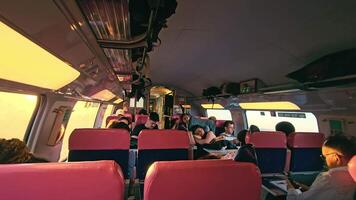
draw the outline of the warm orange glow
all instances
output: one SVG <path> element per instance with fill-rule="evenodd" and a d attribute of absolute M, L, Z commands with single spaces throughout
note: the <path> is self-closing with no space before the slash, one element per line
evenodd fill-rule
<path fill-rule="evenodd" d="M 0 53 L 1 57 L 0 62 L 0 79 L 3 79 L 26 84 L 48 89 L 57 90 L 76 79 L 80 74 L 79 72 L 41 47 L 1 22 L 0 23 Z"/>
<path fill-rule="evenodd" d="M 118 104 L 122 102 L 124 100 L 120 98 L 118 98 L 118 99 L 113 102 L 113 103 Z"/>
<path fill-rule="evenodd" d="M 222 105 L 218 104 L 201 104 L 202 107 L 206 109 L 223 109 L 224 107 Z"/>
<path fill-rule="evenodd" d="M 241 103 L 239 104 L 242 109 L 251 110 L 300 110 L 300 108 L 295 104 L 291 102 L 283 101 L 279 102 L 257 102 L 245 103 Z"/>
<path fill-rule="evenodd" d="M 191 105 L 187 104 L 181 106 L 186 109 L 190 109 L 191 107 Z"/>
<path fill-rule="evenodd" d="M 60 157 L 60 161 L 68 156 L 68 140 L 70 135 L 75 128 L 93 128 L 96 117 L 100 104 L 98 103 L 88 102 L 82 101 L 78 101 L 75 105 L 72 112 L 66 128 L 64 137 L 63 139 L 61 152 Z"/>
<path fill-rule="evenodd" d="M 104 90 L 103 90 L 91 96 L 91 98 L 97 99 L 105 101 L 108 101 L 114 98 L 116 95 L 111 92 L 110 90 L 106 89 Z"/>
<path fill-rule="evenodd" d="M 17 138 L 22 140 L 26 132 L 26 130 L 31 119 L 33 113 L 35 109 L 37 102 L 37 96 L 31 95 L 27 95 L 14 93 L 0 92 L 0 111 L 1 109 L 0 122 L 1 130 L 0 134 L 0 138 L 10 139 L 13 138 Z"/>

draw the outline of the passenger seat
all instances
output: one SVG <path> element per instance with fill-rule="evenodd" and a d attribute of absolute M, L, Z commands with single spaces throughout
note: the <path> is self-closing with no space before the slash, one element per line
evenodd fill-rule
<path fill-rule="evenodd" d="M 100 199 L 111 200 L 124 200 L 124 178 L 120 168 L 114 161 L 97 161 L 95 162 L 58 163 L 24 164 L 20 164 L 0 165 L 1 192 L 0 193 L 1 199 L 12 200 L 36 199 L 41 200 L 96 200 Z"/>
<path fill-rule="evenodd" d="M 229 160 L 199 160 L 193 161 L 155 162 L 149 169 L 145 180 L 144 193 L 144 200 L 205 200 L 228 199 L 255 200 L 259 200 L 261 191 L 261 179 L 259 170 L 253 163 L 240 163 Z"/>
<path fill-rule="evenodd" d="M 94 129 L 75 129 L 70 136 L 69 141 L 69 150 L 68 161 L 85 161 L 108 160 L 114 160 L 120 165 L 123 170 L 124 176 L 126 179 L 129 176 L 128 171 L 129 147 L 130 147 L 130 135 L 128 131 L 123 129 Z"/>

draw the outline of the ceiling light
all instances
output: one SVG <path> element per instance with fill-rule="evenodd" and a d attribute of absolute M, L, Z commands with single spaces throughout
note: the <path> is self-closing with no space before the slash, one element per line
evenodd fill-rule
<path fill-rule="evenodd" d="M 3 79 L 39 87 L 49 89 L 57 90 L 75 80 L 80 74 L 79 72 L 41 47 L 3 23 L 0 21 L 0 53 L 1 57 L 0 62 L 0 79 Z"/>
<path fill-rule="evenodd" d="M 300 110 L 300 108 L 295 104 L 291 102 L 286 101 L 283 101 L 279 102 L 257 102 L 245 103 L 241 103 L 239 104 L 242 109 L 249 110 Z"/>

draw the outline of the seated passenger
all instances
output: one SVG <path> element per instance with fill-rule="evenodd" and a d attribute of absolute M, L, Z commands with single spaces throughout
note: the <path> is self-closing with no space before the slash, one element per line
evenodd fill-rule
<path fill-rule="evenodd" d="M 245 140 L 247 132 L 249 131 L 246 130 L 242 130 L 237 134 L 237 138 L 240 143 L 240 146 L 242 146 L 246 144 Z"/>
<path fill-rule="evenodd" d="M 177 130 L 181 130 L 188 131 L 189 127 L 190 118 L 189 114 L 182 114 L 180 118 L 180 122 L 176 128 Z"/>
<path fill-rule="evenodd" d="M 246 162 L 255 163 L 253 164 L 257 165 L 257 158 L 255 150 L 251 144 L 246 144 L 248 145 L 241 146 L 237 152 L 236 156 L 234 160 L 240 162 Z"/>
<path fill-rule="evenodd" d="M 249 128 L 249 132 L 252 133 L 256 132 L 260 132 L 260 128 L 259 130 L 258 126 L 254 125 L 251 125 Z"/>
<path fill-rule="evenodd" d="M 148 114 L 147 110 L 142 108 L 138 113 L 140 115 L 148 115 Z"/>
<path fill-rule="evenodd" d="M 8 140 L 4 139 L 0 139 L 0 164 L 7 164 L 28 163 L 36 163 L 47 162 L 49 161 L 39 158 L 35 157 L 29 150 L 25 143 L 22 141 L 18 139 L 10 139 Z"/>
<path fill-rule="evenodd" d="M 108 128 L 123 129 L 128 130 L 126 131 L 130 132 L 130 129 L 128 125 L 124 122 L 117 121 L 113 121 L 108 127 Z"/>
<path fill-rule="evenodd" d="M 295 132 L 295 129 L 293 125 L 294 124 L 290 124 L 292 123 L 286 121 L 282 121 L 282 122 L 277 123 L 275 127 L 275 130 L 278 131 L 284 132 L 286 134 L 287 138 L 289 134 Z"/>
<path fill-rule="evenodd" d="M 321 173 L 315 180 L 307 192 L 302 192 L 298 189 L 294 189 L 293 185 L 288 181 L 288 191 L 287 200 L 352 200 L 356 189 L 356 185 L 350 174 L 348 170 L 347 165 L 349 161 L 355 154 L 355 147 L 351 141 L 345 137 L 341 136 L 332 136 L 327 139 L 324 144 L 322 148 L 322 155 L 325 160 L 328 167 L 329 171 Z"/>
<path fill-rule="evenodd" d="M 223 136 L 216 137 L 214 133 L 211 131 L 205 132 L 203 127 L 199 126 L 200 125 L 196 125 L 192 127 L 192 130 L 195 141 L 198 144 L 209 144 L 215 141 L 223 140 Z"/>
<path fill-rule="evenodd" d="M 148 129 L 158 129 L 159 116 L 156 112 L 151 112 L 149 116 L 149 117 L 145 123 L 146 124 L 142 124 L 135 126 L 135 127 L 132 132 L 131 139 L 131 148 L 137 148 L 137 140 L 138 136 L 141 131 L 141 130 Z"/>

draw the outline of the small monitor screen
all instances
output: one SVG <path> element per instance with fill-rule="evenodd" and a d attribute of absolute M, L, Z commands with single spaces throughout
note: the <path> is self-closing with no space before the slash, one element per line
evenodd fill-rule
<path fill-rule="evenodd" d="M 256 91 L 256 79 L 252 79 L 254 80 L 251 80 L 240 82 L 240 94 L 244 94 L 255 93 Z"/>

